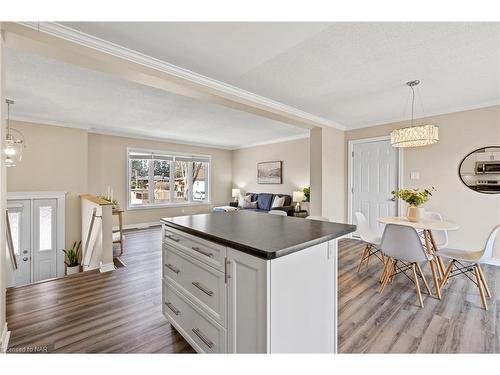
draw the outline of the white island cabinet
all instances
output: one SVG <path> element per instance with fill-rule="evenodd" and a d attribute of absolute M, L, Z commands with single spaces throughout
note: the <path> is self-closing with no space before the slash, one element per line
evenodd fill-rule
<path fill-rule="evenodd" d="M 232 240 L 222 241 L 222 234 L 213 241 L 207 235 L 201 236 L 194 231 L 184 230 L 178 219 L 175 224 L 163 218 L 163 312 L 170 322 L 192 346 L 197 352 L 206 353 L 334 353 L 336 349 L 336 266 L 337 238 L 331 234 L 325 241 L 317 240 L 307 247 L 289 246 L 284 252 L 264 253 L 255 248 L 246 247 Z M 308 220 L 267 215 L 291 225 L 292 230 L 299 220 L 318 236 L 318 232 L 324 233 L 325 224 L 310 224 Z M 354 226 L 347 226 L 337 233 L 337 237 L 353 230 Z M 189 217 L 187 229 L 195 228 L 194 215 Z M 277 228 L 283 225 L 275 221 Z"/>

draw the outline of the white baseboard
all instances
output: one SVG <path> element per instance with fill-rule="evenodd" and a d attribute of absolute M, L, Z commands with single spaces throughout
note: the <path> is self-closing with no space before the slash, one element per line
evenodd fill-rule
<path fill-rule="evenodd" d="M 486 264 L 496 266 L 500 266 L 500 259 L 490 259 L 489 261 L 485 262 Z"/>
<path fill-rule="evenodd" d="M 6 353 L 6 352 L 8 348 L 8 344 L 10 337 L 11 332 L 9 330 L 8 332 L 7 322 L 6 322 L 3 328 L 0 338 L 0 353 Z"/>
<path fill-rule="evenodd" d="M 125 230 L 134 229 L 143 229 L 156 226 L 160 226 L 161 225 L 159 221 L 155 222 L 147 222 L 143 223 L 129 224 L 123 225 L 123 229 Z M 113 226 L 111 230 L 115 231 L 119 229 L 119 226 Z"/>
<path fill-rule="evenodd" d="M 99 269 L 101 273 L 113 271 L 116 269 L 113 262 L 104 264 L 104 263 L 101 262 L 100 267 L 100 269 Z"/>

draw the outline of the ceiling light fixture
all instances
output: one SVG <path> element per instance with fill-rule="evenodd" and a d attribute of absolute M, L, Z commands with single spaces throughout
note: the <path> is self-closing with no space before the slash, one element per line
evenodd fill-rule
<path fill-rule="evenodd" d="M 25 147 L 25 143 L 23 134 L 19 131 L 10 127 L 10 105 L 14 104 L 14 100 L 6 99 L 7 107 L 7 129 L 6 136 L 4 141 L 4 145 L 5 163 L 6 167 L 12 167 L 16 165 L 22 158 L 23 148 Z"/>
<path fill-rule="evenodd" d="M 411 126 L 403 128 L 397 129 L 391 132 L 391 145 L 394 147 L 416 147 L 430 145 L 437 143 L 439 139 L 439 128 L 435 125 L 430 124 L 426 125 L 414 126 L 414 116 L 415 94 L 415 87 L 421 82 L 418 80 L 414 80 L 406 83 L 412 90 L 411 120 Z"/>

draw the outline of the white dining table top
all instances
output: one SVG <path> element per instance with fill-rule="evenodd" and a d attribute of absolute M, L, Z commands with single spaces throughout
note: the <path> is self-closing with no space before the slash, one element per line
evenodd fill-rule
<path fill-rule="evenodd" d="M 400 217 L 389 216 L 385 217 L 379 217 L 378 221 L 383 224 L 392 224 L 408 226 L 412 227 L 416 229 L 427 230 L 455 230 L 459 229 L 459 225 L 453 222 L 427 219 L 423 219 L 418 222 L 413 222 L 409 221 L 406 217 Z"/>

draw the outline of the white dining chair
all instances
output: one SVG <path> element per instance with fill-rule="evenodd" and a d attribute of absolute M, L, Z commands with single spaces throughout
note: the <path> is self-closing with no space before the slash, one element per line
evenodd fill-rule
<path fill-rule="evenodd" d="M 447 246 L 448 246 L 448 234 L 446 230 L 433 230 L 432 233 L 437 248 L 443 248 Z M 437 213 L 438 212 L 425 211 L 424 214 L 424 218 L 430 220 L 443 221 L 441 214 Z"/>
<path fill-rule="evenodd" d="M 420 288 L 419 278 L 421 278 L 428 294 L 431 295 L 430 289 L 423 272 L 420 264 L 432 260 L 434 257 L 426 252 L 415 229 L 413 227 L 391 224 L 387 224 L 382 237 L 381 248 L 387 259 L 383 273 L 382 284 L 379 291 L 382 294 L 389 281 L 393 280 L 398 274 L 402 273 L 408 277 L 414 283 L 419 301 L 420 307 L 424 307 L 423 300 Z M 412 278 L 406 272 L 412 270 Z"/>
<path fill-rule="evenodd" d="M 490 233 L 483 249 L 474 251 L 470 251 L 450 248 L 441 248 L 434 255 L 451 260 L 446 270 L 440 285 L 441 289 L 447 283 L 450 277 L 462 274 L 466 276 L 478 287 L 484 309 L 488 310 L 486 297 L 491 298 L 492 295 L 483 272 L 480 265 L 491 259 L 495 243 L 500 229 L 500 225 L 496 225 Z M 467 273 L 475 273 L 475 280 Z"/>
<path fill-rule="evenodd" d="M 364 251 L 358 266 L 357 271 L 358 273 L 360 271 L 363 264 L 365 263 L 367 269 L 371 257 L 375 256 L 379 259 L 385 264 L 385 260 L 382 253 L 378 254 L 380 252 L 381 236 L 380 236 L 372 230 L 365 216 L 360 212 L 356 212 L 355 215 L 358 234 L 362 241 L 366 243 Z"/>
<path fill-rule="evenodd" d="M 280 216 L 287 216 L 287 213 L 285 211 L 279 210 L 272 210 L 268 212 L 270 214 Z"/>
<path fill-rule="evenodd" d="M 321 216 L 307 216 L 306 219 L 311 220 L 322 221 L 329 222 L 330 220 L 329 218 Z"/>

